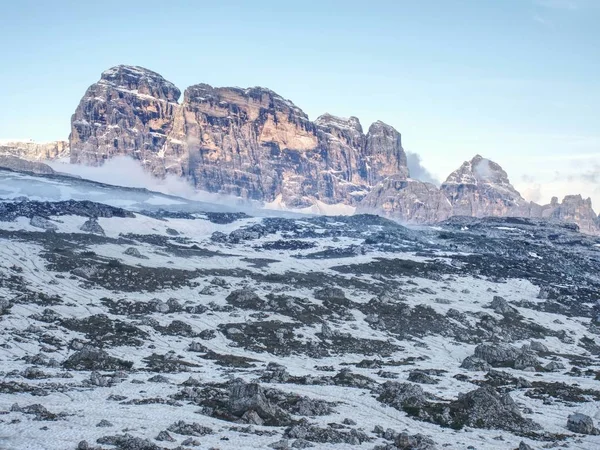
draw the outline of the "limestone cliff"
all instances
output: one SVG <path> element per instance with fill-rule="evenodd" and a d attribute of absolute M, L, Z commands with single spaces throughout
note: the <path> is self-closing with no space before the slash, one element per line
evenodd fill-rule
<path fill-rule="evenodd" d="M 553 197 L 551 203 L 543 207 L 542 217 L 548 218 L 561 221 L 576 223 L 579 227 L 581 231 L 587 234 L 600 234 L 600 223 L 598 217 L 592 207 L 591 198 L 583 199 L 581 195 L 566 195 L 560 204 L 557 197 Z"/>
<path fill-rule="evenodd" d="M 374 187 L 359 205 L 356 213 L 374 213 L 399 220 L 405 223 L 435 223 L 446 219 L 452 215 L 452 207 L 449 201 L 439 189 L 433 184 L 411 179 L 401 175 L 395 175 L 387 178 Z"/>
<path fill-rule="evenodd" d="M 179 104 L 180 90 L 157 73 L 137 66 L 116 66 L 102 73 L 99 81 L 89 87 L 72 117 L 70 141 L 70 162 L 99 165 L 109 158 L 121 155 L 133 157 L 156 176 L 175 174 L 189 180 L 197 189 L 298 208 L 319 205 L 345 204 L 360 212 L 374 212 L 409 223 L 428 223 L 440 221 L 454 215 L 544 217 L 577 223 L 585 233 L 599 233 L 600 221 L 592 210 L 590 201 L 577 196 L 567 196 L 561 205 L 556 201 L 545 207 L 526 201 L 511 184 L 505 171 L 496 163 L 478 155 L 463 164 L 446 179 L 441 188 L 410 178 L 400 133 L 385 123 L 378 121 L 370 125 L 366 133 L 357 117 L 342 118 L 325 113 L 313 121 L 297 106 L 271 90 L 264 88 L 213 87 L 204 83 L 187 87 Z M 53 150 L 29 149 L 32 159 L 53 158 L 69 150 L 64 146 Z"/>
<path fill-rule="evenodd" d="M 164 173 L 163 164 L 157 164 L 156 157 L 163 146 L 172 127 L 175 113 L 178 107 L 179 89 L 156 73 L 139 67 L 129 66 L 119 66 L 103 72 L 99 81 L 89 87 L 71 119 L 71 132 L 69 140 L 71 152 L 70 157 L 72 163 L 82 163 L 90 165 L 100 165 L 106 159 L 119 155 L 129 155 L 141 161 L 144 167 L 156 174 Z"/>
<path fill-rule="evenodd" d="M 279 197 L 290 207 L 306 207 L 315 202 L 357 204 L 368 192 L 371 186 L 387 176 L 406 172 L 406 156 L 402 147 L 400 134 L 390 126 L 380 122 L 373 123 L 365 135 L 357 118 L 343 119 L 327 114 L 312 122 L 302 110 L 273 91 L 263 88 L 216 88 L 203 83 L 186 88 L 181 105 L 177 101 L 181 91 L 157 73 L 139 67 L 118 66 L 103 72 L 100 80 L 89 88 L 72 118 L 71 147 L 71 162 L 98 165 L 108 158 L 119 155 L 128 155 L 137 159 L 156 176 L 173 173 L 187 178 L 199 189 L 269 202 Z"/>

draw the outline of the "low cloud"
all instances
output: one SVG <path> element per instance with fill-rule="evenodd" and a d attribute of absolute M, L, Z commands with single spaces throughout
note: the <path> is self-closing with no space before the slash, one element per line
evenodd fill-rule
<path fill-rule="evenodd" d="M 521 195 L 527 200 L 537 203 L 546 203 L 546 199 L 543 198 L 542 187 L 538 182 L 534 184 L 529 184 L 520 191 Z"/>
<path fill-rule="evenodd" d="M 411 178 L 419 180 L 419 181 L 428 182 L 438 186 L 440 185 L 440 181 L 426 168 L 422 165 L 422 161 L 420 155 L 416 153 L 411 152 L 407 152 L 407 163 Z"/>
<path fill-rule="evenodd" d="M 494 170 L 490 167 L 490 161 L 487 159 L 481 159 L 473 168 L 476 175 L 480 178 L 486 180 L 492 178 L 494 174 Z"/>
<path fill-rule="evenodd" d="M 108 160 L 101 166 L 90 166 L 74 164 L 70 164 L 66 161 L 46 161 L 55 171 L 77 176 L 86 179 L 112 185 L 136 188 L 143 188 L 153 191 L 184 198 L 190 200 L 232 205 L 244 202 L 238 198 L 196 190 L 192 185 L 183 178 L 170 174 L 163 178 L 155 177 L 145 170 L 139 161 L 127 156 L 118 156 Z"/>

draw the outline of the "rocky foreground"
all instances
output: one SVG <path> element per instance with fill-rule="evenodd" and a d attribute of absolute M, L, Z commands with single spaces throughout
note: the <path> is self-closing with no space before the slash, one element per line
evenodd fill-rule
<path fill-rule="evenodd" d="M 450 218 L 437 226 L 410 229 L 378 216 L 322 217 L 251 217 L 245 214 L 166 209 L 130 210 L 88 201 L 39 202 L 20 198 L 0 202 L 0 449 L 113 450 L 297 448 L 342 449 L 530 449 L 553 448 L 591 449 L 600 447 L 597 424 L 600 419 L 600 304 L 600 239 L 578 233 L 573 225 L 532 219 L 488 218 Z"/>

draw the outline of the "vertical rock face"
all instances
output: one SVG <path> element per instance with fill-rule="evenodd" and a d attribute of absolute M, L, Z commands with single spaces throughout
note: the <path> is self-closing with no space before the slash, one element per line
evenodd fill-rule
<path fill-rule="evenodd" d="M 526 201 L 514 187 L 510 184 L 507 174 L 499 165 L 492 161 L 477 155 L 471 160 L 464 162 L 460 168 L 452 173 L 441 186 L 441 190 L 452 204 L 452 215 L 481 217 L 488 216 L 523 216 L 527 217 L 541 213 L 535 205 Z"/>
<path fill-rule="evenodd" d="M 408 173 L 407 157 L 401 143 L 401 135 L 392 127 L 378 120 L 370 126 L 366 139 L 365 154 L 364 160 L 366 164 L 366 177 L 370 185 L 374 185 L 387 177 L 399 174 Z"/>
<path fill-rule="evenodd" d="M 4 155 L 8 155 L 33 161 L 52 160 L 67 157 L 69 156 L 69 146 L 67 141 L 58 141 L 43 143 L 39 143 L 32 141 L 8 141 L 0 143 L 0 154 Z"/>
<path fill-rule="evenodd" d="M 302 110 L 273 91 L 263 88 L 216 88 L 203 83 L 186 88 L 182 104 L 176 103 L 181 91 L 156 73 L 139 67 L 118 66 L 104 72 L 99 82 L 89 88 L 72 118 L 71 147 L 71 162 L 98 165 L 108 158 L 119 155 L 129 155 L 139 160 L 156 175 L 171 173 L 186 177 L 199 189 L 269 202 L 279 199 L 289 207 L 306 207 L 316 202 L 356 204 L 366 195 L 372 184 L 386 177 L 406 170 L 406 159 L 399 132 L 381 122 L 374 123 L 365 136 L 357 118 L 342 119 L 326 113 L 313 123 Z"/>
<path fill-rule="evenodd" d="M 71 150 L 70 158 L 72 163 L 81 163 L 91 165 L 100 165 L 106 159 L 119 155 L 129 155 L 141 161 L 144 167 L 156 174 L 164 174 L 164 165 L 158 156 L 171 130 L 180 92 L 175 86 L 156 73 L 140 67 L 130 66 L 117 66 L 102 73 L 100 80 L 88 89 L 72 117 L 71 124 L 70 146 Z"/>
<path fill-rule="evenodd" d="M 196 187 L 212 192 L 219 192 L 252 199 L 270 201 L 282 193 L 290 205 L 302 205 L 307 202 L 306 197 L 319 197 L 318 172 L 319 162 L 315 156 L 319 156 L 318 140 L 316 134 L 316 127 L 299 108 L 270 90 L 259 88 L 244 89 L 234 88 L 214 88 L 205 84 L 191 86 L 185 91 L 183 103 L 177 114 L 172 132 L 165 146 L 165 157 L 181 161 L 180 173 L 190 178 Z"/>
<path fill-rule="evenodd" d="M 397 175 L 387 178 L 374 187 L 359 205 L 357 209 L 358 213 L 375 213 L 407 223 L 433 223 L 447 219 L 452 213 L 452 207 L 449 201 L 435 185 L 408 178 L 401 175 Z"/>
<path fill-rule="evenodd" d="M 600 234 L 600 225 L 598 217 L 592 208 L 592 203 L 591 198 L 583 199 L 581 195 L 566 195 L 560 204 L 557 198 L 553 197 L 551 203 L 543 207 L 543 217 L 561 221 L 576 223 L 579 227 L 581 231 L 590 234 Z"/>

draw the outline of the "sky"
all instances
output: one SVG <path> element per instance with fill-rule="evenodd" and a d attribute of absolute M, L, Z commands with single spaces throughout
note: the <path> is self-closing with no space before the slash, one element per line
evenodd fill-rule
<path fill-rule="evenodd" d="M 205 82 L 217 86 L 265 86 L 290 99 L 313 119 L 324 113 L 359 117 L 364 129 L 379 119 L 401 131 L 405 150 L 416 154 L 434 178 L 442 181 L 463 162 L 478 154 L 500 163 L 518 190 L 529 200 L 548 203 L 552 195 L 578 194 L 592 197 L 597 212 L 600 207 L 600 0 L 478 0 L 312 1 L 269 1 L 137 0 L 71 1 L 22 0 L 3 4 L 0 20 L 0 139 L 58 140 L 68 138 L 71 116 L 88 86 L 98 80 L 102 71 L 118 64 L 139 65 L 158 72 L 183 90 L 189 85 Z"/>

